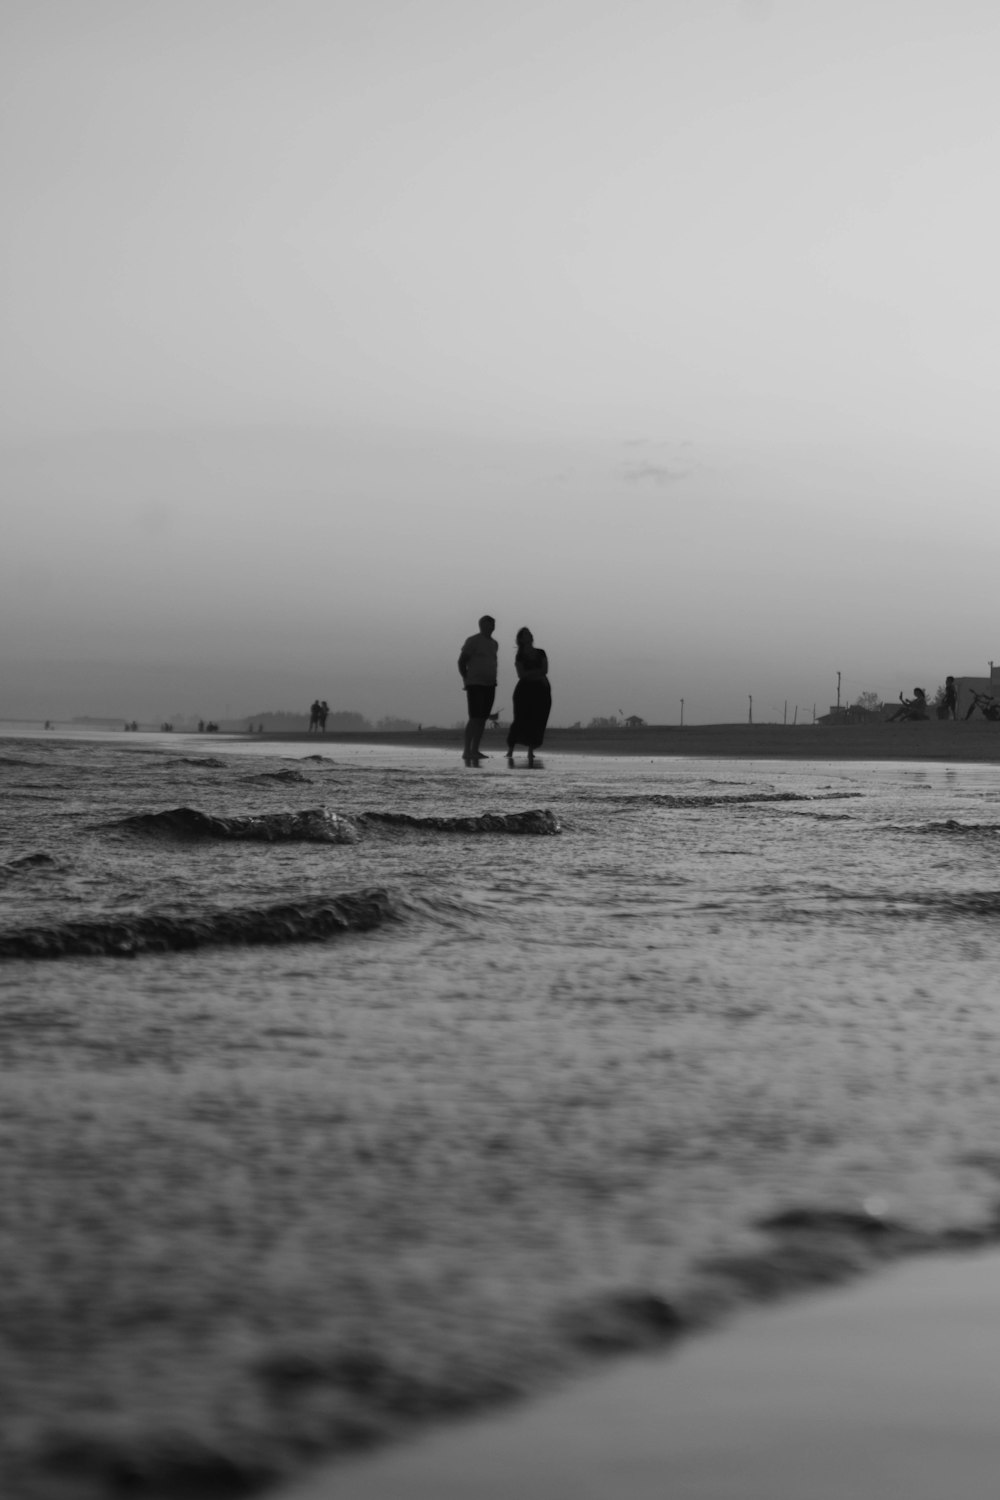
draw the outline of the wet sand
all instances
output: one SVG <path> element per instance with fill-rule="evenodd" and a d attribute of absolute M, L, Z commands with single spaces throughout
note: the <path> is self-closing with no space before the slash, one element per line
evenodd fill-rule
<path fill-rule="evenodd" d="M 996 1493 L 1000 1464 L 1000 1253 L 988 1252 L 919 1258 L 848 1287 L 768 1311 L 748 1312 L 726 1330 L 697 1338 L 671 1356 L 627 1359 L 607 1373 L 502 1416 L 468 1422 L 370 1457 L 327 1468 L 279 1492 L 275 1500 L 537 1500 L 800 1500 L 979 1500 Z"/>
<path fill-rule="evenodd" d="M 881 723 L 858 725 L 717 724 L 701 726 L 646 726 L 632 730 L 548 729 L 542 753 L 617 756 L 835 760 L 933 760 L 955 762 L 1000 762 L 1000 724 L 979 719 L 955 722 L 934 720 L 922 722 Z M 318 754 L 342 744 L 375 744 L 388 747 L 442 748 L 461 755 L 462 730 L 429 727 L 421 732 L 387 733 L 372 731 L 319 735 L 300 732 L 241 736 L 259 743 L 314 743 Z M 487 730 L 482 748 L 493 756 L 504 754 L 506 730 Z"/>

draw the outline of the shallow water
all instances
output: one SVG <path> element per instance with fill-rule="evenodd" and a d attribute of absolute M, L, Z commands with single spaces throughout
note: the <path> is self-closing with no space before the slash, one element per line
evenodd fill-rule
<path fill-rule="evenodd" d="M 654 1345 L 738 1302 L 845 1275 L 896 1253 L 995 1234 L 999 1153 L 1000 767 L 547 758 L 543 772 L 506 771 L 500 751 L 477 772 L 445 752 L 260 745 L 163 736 L 2 738 L 0 1210 L 0 1399 L 11 1493 L 104 1497 L 116 1484 L 177 1495 L 256 1486 L 314 1459 L 540 1385 L 617 1349 Z"/>

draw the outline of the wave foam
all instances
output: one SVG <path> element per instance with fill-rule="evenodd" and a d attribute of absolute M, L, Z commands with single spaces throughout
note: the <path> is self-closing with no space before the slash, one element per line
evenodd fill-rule
<path fill-rule="evenodd" d="M 373 888 L 331 897 L 258 908 L 234 908 L 179 915 L 155 912 L 106 920 L 84 920 L 47 927 L 22 928 L 0 934 L 0 959 L 34 958 L 47 959 L 74 956 L 136 957 L 140 954 L 190 950 L 205 946 L 274 944 L 323 941 L 348 933 L 367 931 L 401 917 L 401 911 L 384 888 Z"/>
<path fill-rule="evenodd" d="M 357 842 L 357 831 L 352 821 L 323 807 L 312 808 L 291 812 L 273 812 L 257 815 L 217 817 L 186 806 L 155 813 L 139 814 L 123 819 L 119 826 L 134 832 L 177 838 L 227 839 L 266 842 L 306 841 L 343 844 Z"/>
<path fill-rule="evenodd" d="M 487 813 L 463 816 L 419 816 L 398 812 L 366 812 L 359 816 L 359 822 L 418 828 L 442 832 L 485 833 L 502 833 L 545 836 L 559 834 L 562 828 L 550 809 L 533 809 L 522 812 L 508 813 Z"/>

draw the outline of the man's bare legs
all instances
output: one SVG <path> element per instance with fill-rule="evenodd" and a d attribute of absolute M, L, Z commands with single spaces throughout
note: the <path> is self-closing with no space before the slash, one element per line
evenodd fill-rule
<path fill-rule="evenodd" d="M 485 729 L 486 717 L 480 718 L 470 718 L 466 724 L 463 759 L 468 764 L 478 764 L 479 760 L 486 758 L 480 751 L 480 742 Z"/>

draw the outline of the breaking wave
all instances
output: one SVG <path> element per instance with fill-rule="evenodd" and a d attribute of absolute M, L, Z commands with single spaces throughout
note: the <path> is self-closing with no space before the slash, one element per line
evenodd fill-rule
<path fill-rule="evenodd" d="M 736 806 L 766 803 L 810 803 L 835 800 L 855 799 L 863 796 L 861 792 L 838 791 L 826 793 L 808 794 L 793 792 L 757 792 L 732 795 L 644 793 L 632 795 L 617 796 L 612 800 L 621 803 L 680 808 L 702 808 Z"/>
<path fill-rule="evenodd" d="M 932 822 L 920 825 L 914 829 L 906 829 L 900 831 L 913 832 L 923 835 L 936 835 L 985 840 L 992 840 L 1000 836 L 1000 824 L 990 823 L 965 823 L 952 819 L 938 822 Z"/>
<path fill-rule="evenodd" d="M 966 891 L 957 895 L 948 895 L 919 893 L 907 898 L 930 915 L 936 915 L 948 918 L 964 916 L 979 917 L 994 917 L 1000 915 L 1000 890 Z"/>
<path fill-rule="evenodd" d="M 322 807 L 294 811 L 227 817 L 213 816 L 187 806 L 154 813 L 144 813 L 124 818 L 119 826 L 135 832 L 176 838 L 241 840 L 263 842 L 285 842 L 298 841 L 342 844 L 356 842 L 357 832 L 353 821 Z"/>
<path fill-rule="evenodd" d="M 372 888 L 353 893 L 269 906 L 210 910 L 177 915 L 156 912 L 105 919 L 93 919 L 17 929 L 0 934 L 0 959 L 49 959 L 73 956 L 133 957 L 146 953 L 180 952 L 207 946 L 241 946 L 325 941 L 349 933 L 364 932 L 402 918 L 402 910 L 384 888 Z"/>
<path fill-rule="evenodd" d="M 511 813 L 488 813 L 464 816 L 419 816 L 398 812 L 366 812 L 359 815 L 358 822 L 425 829 L 442 832 L 481 833 L 503 833 L 544 836 L 560 834 L 561 826 L 550 809 L 533 809 L 527 811 Z"/>
<path fill-rule="evenodd" d="M 382 826 L 450 833 L 501 834 L 548 836 L 561 833 L 561 825 L 549 809 L 536 809 L 510 813 L 488 812 L 476 815 L 415 815 L 392 811 L 364 811 L 349 817 L 321 807 L 298 811 L 219 817 L 186 806 L 154 813 L 143 813 L 124 818 L 117 826 L 131 832 L 175 839 L 209 839 L 266 842 L 314 842 L 349 845 L 358 841 L 360 826 Z"/>
<path fill-rule="evenodd" d="M 0 865 L 0 878 L 8 878 L 41 867 L 54 867 L 57 862 L 51 855 L 43 852 L 35 852 L 14 858 Z"/>

